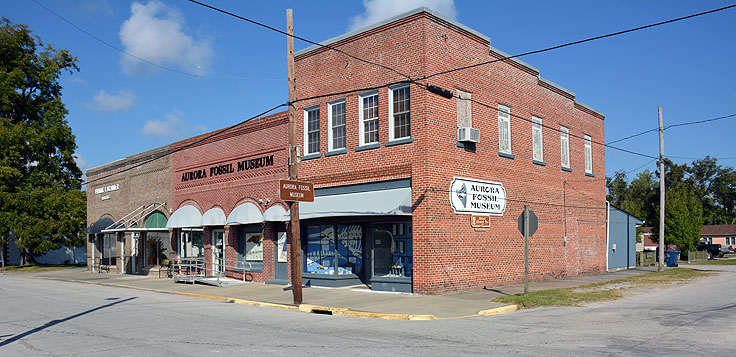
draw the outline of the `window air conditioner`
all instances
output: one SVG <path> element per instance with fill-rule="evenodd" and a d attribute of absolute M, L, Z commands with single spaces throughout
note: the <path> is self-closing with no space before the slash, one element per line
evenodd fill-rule
<path fill-rule="evenodd" d="M 469 142 L 478 143 L 479 141 L 480 133 L 478 129 L 467 127 L 458 127 L 458 142 Z"/>

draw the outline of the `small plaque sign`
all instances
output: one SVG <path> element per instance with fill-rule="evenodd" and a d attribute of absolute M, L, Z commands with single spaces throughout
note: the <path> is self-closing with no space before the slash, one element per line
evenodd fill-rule
<path fill-rule="evenodd" d="M 490 228 L 490 216 L 488 215 L 471 215 L 470 219 L 471 223 L 471 227 L 476 228 Z"/>
<path fill-rule="evenodd" d="M 282 180 L 279 181 L 280 190 L 280 198 L 285 201 L 289 201 L 314 202 L 314 185 L 310 182 L 306 182 L 290 180 Z"/>

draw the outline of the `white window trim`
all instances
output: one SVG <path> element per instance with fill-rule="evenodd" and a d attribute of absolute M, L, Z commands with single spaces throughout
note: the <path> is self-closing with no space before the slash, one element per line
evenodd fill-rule
<path fill-rule="evenodd" d="M 394 114 L 393 110 L 394 106 L 393 101 L 393 92 L 396 90 L 410 87 L 409 84 L 400 84 L 402 85 L 388 86 L 388 99 L 389 131 L 389 141 L 399 140 L 400 139 L 411 138 L 411 135 L 403 137 L 395 137 L 394 118 Z M 410 124 L 411 122 L 411 108 L 409 111 L 410 120 Z M 411 92 L 410 95 L 410 105 L 411 107 Z M 411 123 L 409 127 L 411 128 Z"/>
<path fill-rule="evenodd" d="M 336 150 L 343 149 L 347 146 L 347 117 L 345 122 L 346 128 L 346 143 L 345 147 L 341 148 L 335 148 L 333 141 L 334 136 L 333 129 L 333 106 L 340 104 L 346 104 L 346 100 L 344 99 L 339 99 L 334 101 L 328 102 L 328 151 L 332 151 Z M 345 105 L 346 111 L 348 106 Z"/>
<path fill-rule="evenodd" d="M 359 98 L 359 140 L 360 146 L 371 144 L 378 143 L 381 141 L 379 140 L 375 142 L 367 143 L 365 141 L 364 106 L 363 102 L 364 98 L 372 96 L 377 96 L 379 91 L 375 90 L 369 92 L 363 93 L 358 96 Z M 380 110 L 379 112 L 379 125 L 380 123 Z M 379 134 L 380 132 L 380 125 L 379 127 Z"/>
<path fill-rule="evenodd" d="M 304 155 L 315 154 L 319 153 L 319 147 L 317 151 L 311 152 L 309 151 L 308 128 L 308 112 L 313 111 L 319 111 L 320 109 L 319 105 L 315 105 L 310 107 L 304 108 L 303 115 L 303 124 L 304 122 L 303 131 L 304 140 L 303 143 L 304 151 Z"/>
<path fill-rule="evenodd" d="M 499 137 L 499 151 L 508 154 L 512 154 L 511 135 L 510 118 L 510 114 L 511 108 L 508 106 L 499 103 L 498 108 L 498 115 Z M 507 136 L 508 144 L 508 150 L 502 150 L 502 144 L 501 146 L 502 138 L 502 123 L 507 128 L 508 138 Z M 503 117 L 501 113 L 505 113 L 508 117 Z"/>
<path fill-rule="evenodd" d="M 560 128 L 561 137 L 560 142 L 561 140 L 561 166 L 566 168 L 570 168 L 570 162 L 569 139 L 569 128 L 562 126 Z M 567 161 L 567 164 L 564 162 Z"/>
<path fill-rule="evenodd" d="M 593 172 L 593 167 L 592 146 L 592 140 L 591 136 L 587 135 L 584 135 L 585 147 L 585 173 L 592 174 Z"/>
<path fill-rule="evenodd" d="M 532 149 L 533 159 L 540 162 L 544 162 L 543 138 L 542 123 L 543 122 L 542 118 L 537 117 L 532 115 L 532 145 L 533 145 Z M 539 132 L 539 141 L 540 151 L 539 149 L 540 157 L 538 158 L 534 157 L 535 132 Z"/>

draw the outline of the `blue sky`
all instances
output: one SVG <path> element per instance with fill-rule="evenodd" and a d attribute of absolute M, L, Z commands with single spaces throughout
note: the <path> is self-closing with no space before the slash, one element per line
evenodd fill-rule
<path fill-rule="evenodd" d="M 63 99 L 69 111 L 67 118 L 77 139 L 80 168 L 85 169 L 198 134 L 231 125 L 286 101 L 286 41 L 285 36 L 185 1 L 36 0 L 77 26 L 109 44 L 174 71 L 161 69 L 126 55 L 90 37 L 32 1 L 2 1 L 0 13 L 14 22 L 27 24 L 47 44 L 67 50 L 79 58 L 80 72 L 62 76 Z M 542 76 L 576 93 L 580 101 L 606 114 L 605 131 L 606 143 L 657 126 L 657 106 L 663 107 L 665 125 L 707 119 L 736 113 L 736 7 L 718 13 L 522 58 L 541 70 Z M 520 53 L 729 5 L 729 1 L 516 1 L 378 0 L 356 1 L 204 1 L 210 4 L 285 30 L 285 9 L 293 7 L 295 34 L 319 42 L 420 5 L 431 7 L 490 37 L 493 46 L 511 54 Z M 670 129 L 665 132 L 665 154 L 680 164 L 707 155 L 723 158 L 719 163 L 735 167 L 734 137 L 736 117 L 710 123 Z M 642 166 L 654 170 L 652 159 L 606 149 L 606 169 L 608 176 L 619 170 L 630 171 Z M 657 157 L 659 145 L 656 131 L 614 145 Z M 296 40 L 296 50 L 304 48 L 309 44 Z M 198 75 L 183 75 L 175 71 Z"/>

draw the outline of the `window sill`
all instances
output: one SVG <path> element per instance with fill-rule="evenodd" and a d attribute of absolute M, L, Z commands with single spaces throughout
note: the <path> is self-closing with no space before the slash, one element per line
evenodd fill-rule
<path fill-rule="evenodd" d="M 371 143 L 356 147 L 355 150 L 356 152 L 373 149 L 380 148 L 381 144 L 378 142 L 374 143 Z"/>
<path fill-rule="evenodd" d="M 562 166 L 561 169 L 562 171 L 571 172 L 572 172 L 572 169 L 571 168 Z"/>
<path fill-rule="evenodd" d="M 314 159 L 321 158 L 322 156 L 323 155 L 319 152 L 315 153 L 301 156 L 300 159 L 302 161 Z"/>
<path fill-rule="evenodd" d="M 330 151 L 327 152 L 323 155 L 326 157 L 338 155 L 347 153 L 347 149 L 345 148 L 340 148 L 342 149 L 337 149 Z"/>
<path fill-rule="evenodd" d="M 591 177 L 595 177 L 596 176 L 592 173 L 587 172 L 586 171 L 585 176 Z"/>
<path fill-rule="evenodd" d="M 387 147 L 391 146 L 404 144 L 413 142 L 413 137 L 405 137 L 407 138 L 402 138 L 393 140 L 385 143 L 386 148 Z"/>
<path fill-rule="evenodd" d="M 515 156 L 513 154 L 502 152 L 499 151 L 498 154 L 501 157 L 512 159 L 515 159 Z"/>
<path fill-rule="evenodd" d="M 542 166 L 546 166 L 546 163 L 542 161 L 534 160 L 532 160 L 533 164 L 539 165 Z"/>

